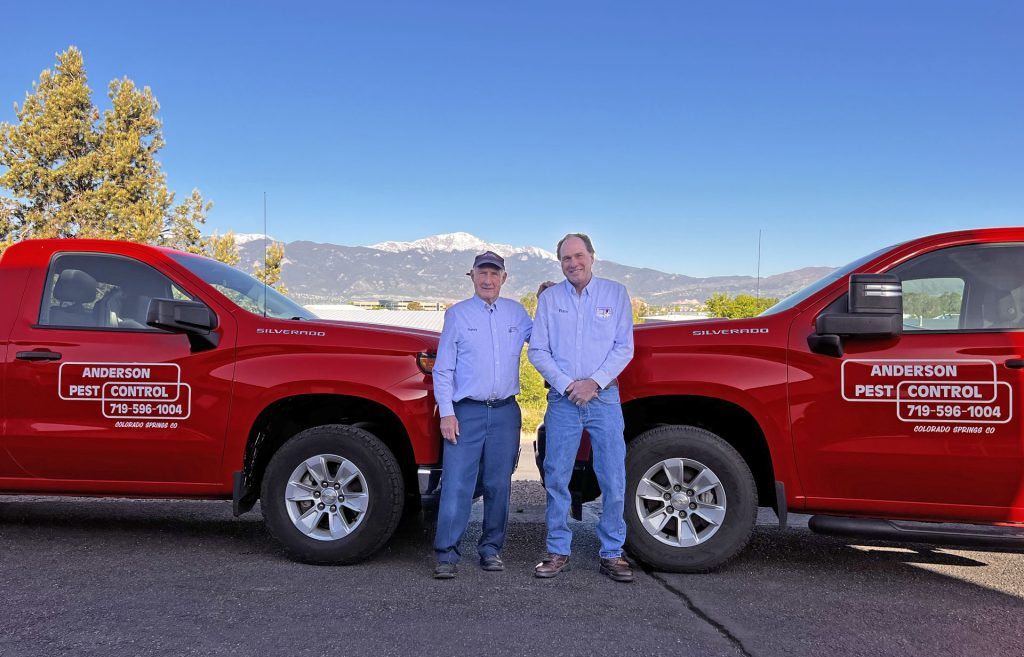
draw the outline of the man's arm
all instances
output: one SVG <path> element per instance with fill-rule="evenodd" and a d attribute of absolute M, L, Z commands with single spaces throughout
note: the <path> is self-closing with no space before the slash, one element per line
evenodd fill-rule
<path fill-rule="evenodd" d="M 548 297 L 541 297 L 538 301 L 538 305 L 536 317 L 533 323 L 531 338 L 528 350 L 528 359 L 548 383 L 559 393 L 564 393 L 573 380 L 570 376 L 560 370 L 553 356 L 550 342 L 549 325 L 549 317 L 551 313 L 551 302 L 545 303 L 550 296 L 550 292 Z"/>
<path fill-rule="evenodd" d="M 610 382 L 617 377 L 631 360 L 634 352 L 632 313 L 632 306 L 627 292 L 623 286 L 620 291 L 616 306 L 616 320 L 615 334 L 613 346 L 603 363 L 591 377 L 602 389 L 607 387 Z"/>
<path fill-rule="evenodd" d="M 519 326 L 519 330 L 525 341 L 530 343 L 533 326 L 533 321 L 525 309 L 520 304 L 519 313 L 520 311 Z"/>
<path fill-rule="evenodd" d="M 457 350 L 456 337 L 457 333 L 456 320 L 451 316 L 450 311 L 446 311 L 444 323 L 437 352 L 437 356 L 432 371 L 432 376 L 434 384 L 434 393 L 439 409 L 440 417 L 453 416 L 454 373 L 456 364 Z"/>

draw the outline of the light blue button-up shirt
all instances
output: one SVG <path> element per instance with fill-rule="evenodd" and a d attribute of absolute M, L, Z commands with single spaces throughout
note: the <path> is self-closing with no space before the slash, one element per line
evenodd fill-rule
<path fill-rule="evenodd" d="M 453 402 L 465 399 L 481 401 L 502 399 L 520 393 L 519 364 L 524 342 L 531 339 L 532 321 L 523 306 L 517 302 L 499 297 L 494 304 L 488 304 L 477 295 L 449 307 L 446 313 L 436 359 L 432 372 L 435 396 L 441 417 L 454 415 Z"/>
<path fill-rule="evenodd" d="M 575 380 L 591 378 L 603 389 L 619 375 L 632 358 L 634 347 L 631 303 L 625 287 L 614 281 L 593 277 L 580 295 L 567 279 L 545 291 L 539 297 L 534 328 L 528 352 L 529 360 L 552 387 L 561 393 Z"/>

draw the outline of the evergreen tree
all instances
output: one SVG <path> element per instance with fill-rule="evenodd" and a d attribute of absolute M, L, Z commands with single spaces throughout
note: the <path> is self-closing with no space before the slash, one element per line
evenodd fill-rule
<path fill-rule="evenodd" d="M 130 79 L 115 80 L 108 85 L 111 107 L 101 115 L 93 103 L 81 51 L 72 47 L 58 55 L 55 70 L 44 70 L 21 106 L 15 105 L 17 124 L 0 123 L 0 189 L 8 193 L 0 199 L 0 250 L 15 241 L 29 237 L 93 237 L 159 243 L 162 233 L 194 253 L 202 239 L 195 236 L 211 204 L 203 201 L 198 191 L 172 211 L 173 195 L 167 190 L 166 179 L 156 155 L 164 144 L 158 112 L 160 107 L 149 88 L 138 89 Z"/>
<path fill-rule="evenodd" d="M 212 201 L 205 201 L 198 189 L 194 189 L 189 197 L 173 209 L 169 225 L 162 240 L 163 245 L 183 251 L 198 254 L 209 254 L 213 251 L 211 246 L 215 240 L 223 240 L 215 235 L 207 239 L 203 239 L 200 228 L 206 221 L 206 215 L 213 206 Z M 237 264 L 237 246 L 234 249 L 235 261 L 227 264 Z M 234 237 L 231 233 L 231 244 L 234 245 Z"/>
<path fill-rule="evenodd" d="M 229 265 L 233 266 L 237 265 L 240 260 L 240 255 L 233 231 L 229 231 L 222 236 L 219 235 L 215 232 L 211 237 L 206 240 L 206 249 L 205 254 L 214 259 Z"/>
<path fill-rule="evenodd" d="M 258 280 L 262 281 L 271 286 L 283 294 L 287 294 L 287 289 L 281 281 L 281 273 L 284 257 L 284 244 L 280 242 L 271 242 L 266 249 L 266 257 L 265 266 L 260 263 L 256 263 L 253 268 L 253 274 Z"/>
<path fill-rule="evenodd" d="M 19 124 L 0 124 L 0 165 L 6 169 L 0 177 L 0 187 L 9 190 L 11 198 L 5 200 L 5 232 L 0 238 L 8 243 L 27 237 L 70 237 L 76 235 L 81 224 L 93 221 L 101 212 L 95 192 L 101 177 L 97 152 L 100 136 L 93 127 L 99 115 L 92 102 L 80 50 L 71 48 L 58 56 L 56 70 L 44 70 L 21 106 L 14 105 Z"/>

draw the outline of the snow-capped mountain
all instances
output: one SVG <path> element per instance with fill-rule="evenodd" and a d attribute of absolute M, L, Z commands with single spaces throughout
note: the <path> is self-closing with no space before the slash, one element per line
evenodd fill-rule
<path fill-rule="evenodd" d="M 240 246 L 255 241 L 262 241 L 266 237 L 268 243 L 276 241 L 272 236 L 265 236 L 263 234 L 239 233 L 234 235 L 236 244 Z"/>
<path fill-rule="evenodd" d="M 455 252 L 468 251 L 479 253 L 490 250 L 504 257 L 525 253 L 532 256 L 547 259 L 558 260 L 555 254 L 541 248 L 532 246 L 516 246 L 504 244 L 486 242 L 480 238 L 465 232 L 456 232 L 436 235 L 409 242 L 389 241 L 374 244 L 367 247 L 373 249 L 395 253 L 410 251 L 439 252 Z"/>
<path fill-rule="evenodd" d="M 475 254 L 491 249 L 505 258 L 509 279 L 502 291 L 503 296 L 515 298 L 536 290 L 538 283 L 545 280 L 561 281 L 562 273 L 555 254 L 541 248 L 491 243 L 467 232 L 438 235 L 409 242 L 390 241 L 368 246 L 349 246 L 301 241 L 286 243 L 282 277 L 292 296 L 301 302 L 330 302 L 387 298 L 452 301 L 468 297 L 472 292 L 472 284 L 466 275 Z M 657 304 L 674 303 L 681 300 L 704 300 L 713 292 L 752 293 L 758 288 L 764 296 L 785 296 L 829 272 L 831 268 L 811 268 L 761 278 L 759 285 L 753 276 L 727 276 L 699 278 L 619 264 L 598 258 L 594 271 L 598 275 L 622 282 L 633 296 Z M 262 234 L 255 239 L 239 240 L 243 269 L 249 270 L 263 259 Z"/>

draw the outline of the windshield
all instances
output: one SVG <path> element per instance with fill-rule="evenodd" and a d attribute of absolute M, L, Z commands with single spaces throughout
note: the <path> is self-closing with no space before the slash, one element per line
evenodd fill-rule
<path fill-rule="evenodd" d="M 187 254 L 171 254 L 172 258 L 242 308 L 255 314 L 281 319 L 317 319 L 316 315 L 286 297 L 272 287 L 266 285 L 254 277 L 224 263 L 204 257 Z"/>
<path fill-rule="evenodd" d="M 785 298 L 778 303 L 764 311 L 759 316 L 772 315 L 794 307 L 806 299 L 838 280 L 847 276 L 874 259 L 899 245 L 894 245 L 879 250 L 852 262 L 828 274 L 795 293 Z"/>

